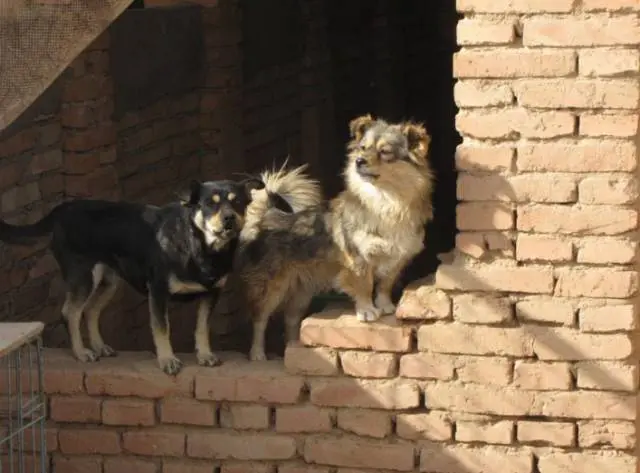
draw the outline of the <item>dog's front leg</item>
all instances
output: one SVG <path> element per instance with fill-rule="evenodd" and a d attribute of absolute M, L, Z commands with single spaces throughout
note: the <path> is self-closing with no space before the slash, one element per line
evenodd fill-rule
<path fill-rule="evenodd" d="M 153 339 L 156 350 L 157 359 L 161 369 L 166 373 L 170 375 L 175 375 L 182 369 L 182 363 L 175 355 L 172 348 L 170 338 L 170 329 L 168 313 L 168 291 L 157 287 L 151 287 L 149 291 L 149 299 L 150 321 Z"/>
<path fill-rule="evenodd" d="M 383 312 L 373 304 L 373 292 L 374 288 L 372 271 L 368 270 L 362 274 L 353 272 L 352 270 L 343 270 L 338 277 L 338 288 L 349 295 L 355 303 L 356 316 L 359 321 L 366 322 L 370 322 L 378 320 Z"/>
<path fill-rule="evenodd" d="M 203 366 L 213 367 L 221 364 L 221 360 L 213 353 L 210 346 L 209 317 L 217 299 L 217 295 L 213 295 L 204 297 L 200 300 L 197 312 L 197 318 L 195 334 L 195 346 L 198 363 Z"/>
<path fill-rule="evenodd" d="M 396 307 L 392 300 L 391 294 L 395 281 L 406 264 L 405 260 L 390 268 L 383 274 L 376 277 L 376 283 L 374 287 L 374 305 L 381 310 L 383 314 L 388 315 L 395 313 Z"/>

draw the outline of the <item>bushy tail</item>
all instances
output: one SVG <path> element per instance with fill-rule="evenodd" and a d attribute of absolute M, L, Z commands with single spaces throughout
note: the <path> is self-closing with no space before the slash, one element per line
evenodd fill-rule
<path fill-rule="evenodd" d="M 286 170 L 286 161 L 279 170 L 266 170 L 261 173 L 261 178 L 265 186 L 262 190 L 253 191 L 252 203 L 247 207 L 245 224 L 242 234 L 243 240 L 250 239 L 256 235 L 266 214 L 270 209 L 275 208 L 288 213 L 294 213 L 320 206 L 324 198 L 318 181 L 309 177 L 305 172 L 308 166 L 306 164 L 293 169 Z"/>
<path fill-rule="evenodd" d="M 0 219 L 0 241 L 11 244 L 20 245 L 28 245 L 32 244 L 34 239 L 42 237 L 52 232 L 60 207 L 58 206 L 40 220 L 32 224 L 24 225 L 15 225 L 9 224 Z"/>

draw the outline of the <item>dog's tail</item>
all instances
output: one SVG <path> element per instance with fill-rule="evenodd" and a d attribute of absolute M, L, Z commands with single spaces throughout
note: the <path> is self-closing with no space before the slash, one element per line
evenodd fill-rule
<path fill-rule="evenodd" d="M 46 236 L 52 232 L 54 224 L 62 206 L 58 206 L 34 224 L 22 225 L 12 225 L 0 219 L 0 241 L 11 244 L 18 245 L 31 245 L 35 239 Z"/>
<path fill-rule="evenodd" d="M 322 203 L 323 197 L 320 185 L 318 181 L 309 177 L 305 172 L 308 166 L 305 164 L 293 169 L 286 170 L 286 161 L 279 170 L 267 170 L 262 172 L 260 178 L 266 186 L 262 189 L 252 191 L 252 201 L 246 210 L 245 225 L 243 232 L 245 238 L 255 234 L 258 230 L 266 214 L 270 209 L 275 208 L 287 213 L 295 213 L 317 207 Z"/>

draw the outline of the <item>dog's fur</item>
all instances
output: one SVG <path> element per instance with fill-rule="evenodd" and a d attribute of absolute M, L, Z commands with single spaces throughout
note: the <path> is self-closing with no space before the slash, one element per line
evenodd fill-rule
<path fill-rule="evenodd" d="M 60 267 L 67 291 L 62 313 L 68 327 L 74 355 L 81 361 L 94 361 L 103 356 L 114 356 L 116 351 L 104 343 L 99 330 L 99 319 L 102 311 L 113 297 L 121 280 L 128 282 L 137 292 L 148 294 L 151 328 L 159 365 L 164 372 L 173 375 L 180 371 L 182 363 L 174 354 L 170 341 L 167 305 L 170 300 L 199 300 L 195 337 L 195 347 L 200 365 L 211 366 L 219 364 L 219 359 L 211 352 L 207 319 L 231 267 L 239 233 L 244 223 L 244 215 L 252 190 L 264 186 L 259 180 L 249 179 L 241 182 L 226 181 L 192 182 L 189 188 L 179 194 L 180 201 L 160 207 L 141 204 L 81 199 L 60 204 L 41 220 L 31 225 L 15 226 L 0 220 L 0 240 L 12 244 L 29 244 L 35 238 L 51 235 L 50 247 Z M 84 346 L 80 329 L 81 319 L 86 313 L 87 325 L 91 350 Z"/>
<path fill-rule="evenodd" d="M 350 121 L 351 140 L 348 146 L 348 158 L 344 174 L 346 189 L 329 203 L 324 203 L 317 183 L 305 175 L 302 168 L 274 173 L 262 173 L 265 189 L 253 191 L 253 199 L 247 210 L 245 226 L 241 234 L 233 272 L 233 283 L 240 287 L 241 300 L 253 318 L 253 339 L 250 357 L 253 361 L 265 359 L 264 336 L 269 317 L 280 308 L 284 312 L 287 341 L 298 339 L 300 322 L 313 296 L 333 288 L 348 294 L 355 302 L 357 319 L 365 322 L 377 320 L 382 314 L 391 314 L 396 310 L 391 298 L 392 287 L 399 273 L 423 247 L 425 223 L 432 218 L 431 198 L 433 178 L 427 157 L 430 139 L 423 125 L 407 122 L 393 124 L 367 115 Z"/>

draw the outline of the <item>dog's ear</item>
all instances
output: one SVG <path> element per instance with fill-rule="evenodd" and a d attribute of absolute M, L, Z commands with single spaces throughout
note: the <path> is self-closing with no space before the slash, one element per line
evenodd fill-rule
<path fill-rule="evenodd" d="M 429 147 L 431 138 L 423 124 L 408 122 L 402 125 L 402 132 L 406 138 L 411 158 L 418 164 L 422 165 L 426 164 Z"/>
<path fill-rule="evenodd" d="M 189 186 L 184 188 L 176 193 L 176 194 L 182 205 L 186 206 L 195 205 L 199 201 L 200 197 L 201 189 L 202 185 L 199 181 L 195 180 L 191 180 Z"/>
<path fill-rule="evenodd" d="M 351 120 L 349 123 L 350 136 L 357 141 L 361 140 L 363 136 L 367 130 L 375 121 L 370 114 L 365 114 L 367 115 L 360 116 Z"/>
<path fill-rule="evenodd" d="M 251 177 L 244 180 L 240 183 L 249 199 L 252 199 L 252 190 L 259 190 L 264 188 L 265 186 L 264 182 L 258 178 Z"/>

